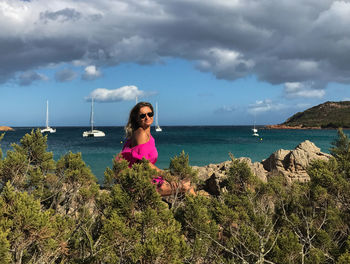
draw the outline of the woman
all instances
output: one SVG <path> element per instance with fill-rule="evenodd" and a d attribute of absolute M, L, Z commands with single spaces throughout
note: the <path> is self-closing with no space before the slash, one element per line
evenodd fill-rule
<path fill-rule="evenodd" d="M 150 167 L 156 170 L 159 175 L 164 174 L 164 171 L 155 166 L 158 157 L 158 153 L 155 145 L 155 141 L 151 134 L 151 126 L 153 122 L 153 114 L 154 116 L 153 106 L 147 102 L 140 102 L 134 106 L 130 112 L 128 122 L 125 128 L 127 140 L 121 152 L 122 157 L 129 162 L 129 168 L 135 163 L 139 162 L 144 158 L 149 161 Z M 152 179 L 152 181 L 157 187 L 157 191 L 163 196 L 171 195 L 177 187 L 182 192 L 190 192 L 191 194 L 195 194 L 193 189 L 189 181 L 182 182 L 177 186 L 168 182 L 161 176 L 157 176 Z"/>

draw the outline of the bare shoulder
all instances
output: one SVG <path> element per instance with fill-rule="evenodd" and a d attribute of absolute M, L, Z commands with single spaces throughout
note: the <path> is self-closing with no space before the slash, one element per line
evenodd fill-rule
<path fill-rule="evenodd" d="M 138 129 L 134 131 L 134 137 L 137 144 L 138 145 L 143 144 L 148 142 L 150 137 L 149 136 L 146 131 L 142 128 L 141 127 L 139 128 Z"/>

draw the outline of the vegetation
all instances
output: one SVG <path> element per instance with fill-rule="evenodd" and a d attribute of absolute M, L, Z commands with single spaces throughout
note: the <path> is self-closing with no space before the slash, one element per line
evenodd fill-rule
<path fill-rule="evenodd" d="M 286 120 L 282 125 L 294 127 L 296 126 L 307 127 L 337 128 L 350 128 L 350 101 L 342 101 L 340 102 L 326 102 L 308 109 L 303 112 L 299 112 Z"/>
<path fill-rule="evenodd" d="M 13 149 L 3 158 L 0 153 L 0 263 L 262 263 L 350 263 L 350 140 L 340 129 L 331 151 L 333 158 L 328 161 L 316 161 L 308 169 L 311 180 L 305 183 L 295 182 L 290 184 L 281 176 L 274 177 L 267 182 L 260 181 L 250 170 L 247 164 L 234 159 L 227 173 L 228 177 L 218 196 L 178 196 L 170 203 L 162 200 L 151 181 L 156 172 L 150 168 L 146 161 L 129 168 L 124 160 L 114 160 L 112 169 L 106 168 L 104 186 L 99 186 L 91 171 L 82 160 L 80 154 L 68 153 L 56 162 L 51 153 L 46 151 L 46 138 L 37 130 L 25 135 L 19 145 L 13 144 Z M 172 159 L 169 168 L 169 179 L 185 179 L 196 180 L 196 173 L 188 164 L 188 155 L 182 153 Z"/>

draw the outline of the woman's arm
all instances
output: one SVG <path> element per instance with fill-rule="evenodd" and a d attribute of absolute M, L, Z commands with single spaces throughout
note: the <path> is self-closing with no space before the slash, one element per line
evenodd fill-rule
<path fill-rule="evenodd" d="M 149 163 L 150 167 L 153 169 L 154 169 L 159 173 L 164 173 L 164 171 L 160 169 L 156 166 L 150 162 Z"/>

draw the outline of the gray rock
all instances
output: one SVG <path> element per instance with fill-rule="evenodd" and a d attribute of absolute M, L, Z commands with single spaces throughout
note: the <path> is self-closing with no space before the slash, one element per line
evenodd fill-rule
<path fill-rule="evenodd" d="M 298 145 L 294 150 L 286 150 L 282 149 L 278 150 L 272 154 L 267 159 L 260 162 L 252 162 L 250 158 L 244 157 L 238 158 L 238 160 L 246 162 L 256 176 L 263 181 L 267 182 L 269 178 L 278 175 L 284 176 L 288 182 L 299 181 L 303 182 L 311 180 L 306 171 L 311 162 L 315 160 L 322 160 L 327 161 L 331 156 L 330 154 L 324 153 L 313 143 L 307 140 Z M 226 161 L 218 164 L 210 164 L 202 167 L 194 166 L 192 167 L 198 170 L 198 177 L 204 184 L 204 190 L 213 195 L 218 195 L 224 187 L 224 182 L 227 178 L 227 172 L 231 164 L 231 161 Z"/>
<path fill-rule="evenodd" d="M 271 156 L 262 162 L 263 166 L 268 172 L 268 178 L 277 175 L 282 175 L 286 177 L 288 181 L 306 181 L 310 180 L 309 176 L 306 171 L 307 167 L 315 160 L 322 160 L 327 161 L 331 156 L 330 154 L 324 153 L 320 151 L 320 148 L 316 147 L 316 145 L 308 140 L 306 140 L 298 145 L 294 150 L 285 150 L 281 149 L 272 154 Z"/>

